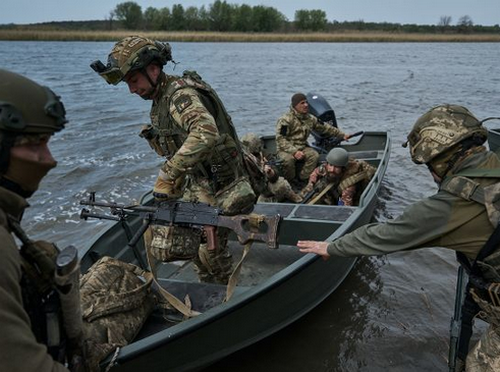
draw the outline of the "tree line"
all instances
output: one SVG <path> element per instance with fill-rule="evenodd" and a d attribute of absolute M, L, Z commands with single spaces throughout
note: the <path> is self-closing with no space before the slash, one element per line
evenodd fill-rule
<path fill-rule="evenodd" d="M 450 16 L 442 16 L 436 25 L 426 25 L 365 22 L 361 20 L 349 22 L 328 21 L 326 14 L 323 10 L 296 10 L 293 21 L 289 21 L 286 16 L 275 8 L 261 5 L 255 6 L 232 4 L 220 0 L 216 0 L 206 8 L 205 6 L 197 7 L 193 6 L 185 7 L 181 4 L 176 4 L 171 7 L 156 8 L 148 7 L 144 11 L 140 5 L 132 0 L 118 4 L 109 14 L 108 21 L 111 29 L 113 22 L 119 22 L 119 26 L 131 30 L 164 31 L 201 31 L 236 32 L 331 32 L 357 30 L 362 31 L 369 31 L 432 33 L 500 33 L 500 25 L 490 26 L 476 26 L 468 15 L 461 17 L 454 26 Z"/>
<path fill-rule="evenodd" d="M 435 25 L 404 24 L 384 22 L 365 22 L 361 20 L 339 22 L 335 20 L 329 21 L 325 12 L 319 9 L 311 10 L 302 9 L 295 11 L 294 19 L 290 20 L 282 13 L 273 7 L 259 5 L 255 6 L 231 4 L 226 1 L 216 0 L 207 7 L 203 6 L 199 7 L 191 6 L 185 7 L 181 4 L 174 4 L 171 8 L 167 7 L 160 8 L 148 7 L 144 10 L 137 2 L 129 1 L 117 4 L 104 20 L 55 22 L 51 22 L 32 25 L 36 28 L 67 30 L 92 30 L 96 31 L 125 29 L 130 30 L 159 31 L 202 31 L 225 32 L 260 33 L 322 32 L 329 33 L 357 31 L 368 31 L 375 32 L 436 34 L 440 33 L 459 34 L 500 34 L 500 28 L 498 24 L 491 26 L 474 25 L 473 20 L 467 15 L 461 16 L 455 24 L 451 16 L 441 16 Z M 18 28 L 18 25 L 0 25 L 0 29 Z"/>

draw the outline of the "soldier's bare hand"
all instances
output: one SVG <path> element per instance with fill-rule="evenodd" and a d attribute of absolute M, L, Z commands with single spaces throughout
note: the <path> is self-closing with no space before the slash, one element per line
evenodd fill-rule
<path fill-rule="evenodd" d="M 294 154 L 294 158 L 297 160 L 302 160 L 304 157 L 305 156 L 303 152 L 299 150 L 300 151 L 298 151 Z"/>
<path fill-rule="evenodd" d="M 327 259 L 331 256 L 327 253 L 328 242 L 318 241 L 298 241 L 297 246 L 300 250 L 300 252 L 305 253 L 313 253 L 321 256 L 325 259 Z"/>

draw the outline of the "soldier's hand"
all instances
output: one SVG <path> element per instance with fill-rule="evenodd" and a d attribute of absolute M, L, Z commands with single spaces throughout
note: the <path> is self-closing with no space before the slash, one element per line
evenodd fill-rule
<path fill-rule="evenodd" d="M 329 242 L 317 241 L 299 241 L 298 240 L 297 245 L 302 253 L 312 253 L 316 254 L 320 256 L 325 260 L 329 258 L 330 256 L 327 251 L 328 243 Z"/>
<path fill-rule="evenodd" d="M 299 150 L 300 151 L 298 151 L 294 154 L 294 158 L 297 160 L 302 160 L 304 158 L 304 154 L 303 152 Z"/>
<path fill-rule="evenodd" d="M 164 173 L 161 170 L 153 189 L 153 195 L 157 201 L 165 201 L 174 199 L 178 199 L 182 194 L 182 189 L 183 177 L 176 180 L 170 180 L 166 178 Z"/>

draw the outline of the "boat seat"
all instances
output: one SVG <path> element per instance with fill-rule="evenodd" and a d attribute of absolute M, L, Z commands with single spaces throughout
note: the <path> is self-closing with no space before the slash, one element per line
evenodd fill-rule
<path fill-rule="evenodd" d="M 296 219 L 310 219 L 326 221 L 337 221 L 342 222 L 351 216 L 358 207 L 338 206 L 316 205 L 305 205 L 287 204 L 283 203 L 279 204 L 273 203 L 263 203 L 255 205 L 254 212 L 259 214 L 270 215 L 280 214 L 283 218 Z"/>

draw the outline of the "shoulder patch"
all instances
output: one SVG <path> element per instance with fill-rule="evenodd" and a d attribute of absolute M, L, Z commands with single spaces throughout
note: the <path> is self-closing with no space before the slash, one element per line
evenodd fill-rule
<path fill-rule="evenodd" d="M 179 97 L 174 101 L 174 104 L 179 114 L 183 112 L 186 108 L 190 106 L 192 103 L 191 97 L 187 95 L 183 95 Z"/>

